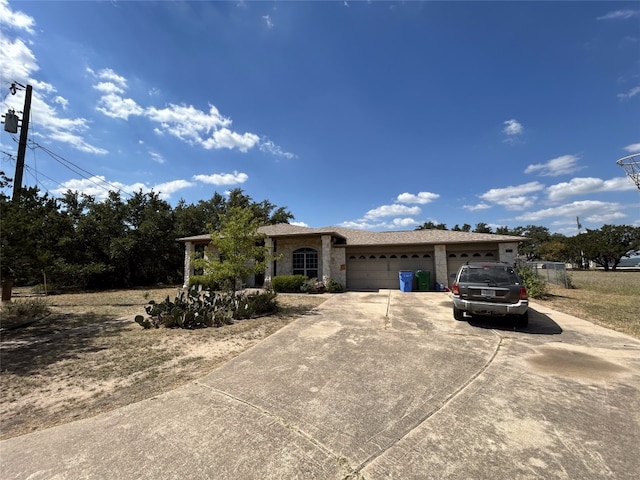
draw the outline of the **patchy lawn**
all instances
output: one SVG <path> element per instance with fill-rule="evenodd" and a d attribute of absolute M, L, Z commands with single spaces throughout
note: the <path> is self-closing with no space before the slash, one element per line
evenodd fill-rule
<path fill-rule="evenodd" d="M 547 300 L 534 300 L 555 309 L 592 322 L 602 326 L 640 338 L 640 320 L 638 299 L 640 299 L 640 271 L 621 271 L 612 272 L 596 271 L 570 271 L 569 276 L 575 288 L 568 289 L 549 284 L 550 296 Z"/>
<path fill-rule="evenodd" d="M 0 396 L 2 400 L 0 410 L 1 438 L 4 439 L 94 415 L 163 393 L 207 374 L 326 300 L 329 295 L 278 294 L 280 311 L 272 316 L 240 321 L 225 327 L 194 330 L 164 329 L 145 330 L 133 321 L 133 315 L 144 313 L 144 305 L 151 299 L 161 301 L 168 295 L 173 296 L 179 290 L 175 287 L 48 296 L 46 300 L 52 313 L 29 326 L 1 332 L 0 341 Z"/>

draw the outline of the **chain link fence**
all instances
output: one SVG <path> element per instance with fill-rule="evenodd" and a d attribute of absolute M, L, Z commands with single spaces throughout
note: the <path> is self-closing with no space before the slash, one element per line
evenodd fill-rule
<path fill-rule="evenodd" d="M 527 262 L 527 265 L 531 266 L 538 276 L 538 277 L 543 279 L 552 284 L 563 286 L 566 288 L 571 288 L 571 281 L 564 263 L 560 262 Z"/>

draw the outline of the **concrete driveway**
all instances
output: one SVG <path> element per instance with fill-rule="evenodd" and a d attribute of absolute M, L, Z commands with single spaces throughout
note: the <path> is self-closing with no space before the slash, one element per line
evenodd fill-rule
<path fill-rule="evenodd" d="M 518 331 L 500 322 L 457 322 L 452 318 L 450 297 L 443 293 L 382 291 L 375 293 L 349 293 L 333 296 L 318 308 L 200 380 L 160 396 L 103 415 L 0 442 L 0 475 L 5 479 L 369 479 L 604 479 L 636 479 L 640 470 L 640 341 L 534 304 L 529 327 Z"/>

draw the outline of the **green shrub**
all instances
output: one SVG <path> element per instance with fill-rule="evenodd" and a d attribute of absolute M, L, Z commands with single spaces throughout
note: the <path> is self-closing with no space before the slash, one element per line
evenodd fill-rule
<path fill-rule="evenodd" d="M 343 292 L 343 288 L 342 284 L 334 279 L 331 278 L 327 281 L 326 288 L 329 293 L 338 293 Z"/>
<path fill-rule="evenodd" d="M 271 284 L 274 291 L 280 293 L 300 293 L 303 285 L 308 279 L 308 277 L 301 275 L 281 275 L 272 278 Z"/>
<path fill-rule="evenodd" d="M 547 284 L 545 280 L 539 277 L 533 267 L 529 265 L 524 264 L 516 268 L 517 272 L 523 281 L 528 293 L 529 297 L 537 299 L 545 298 L 548 294 Z"/>
<path fill-rule="evenodd" d="M 265 292 L 239 296 L 236 299 L 234 318 L 239 319 L 243 319 L 275 313 L 278 309 L 277 300 L 276 302 L 277 292 L 270 290 Z"/>
<path fill-rule="evenodd" d="M 270 291 L 254 294 L 235 296 L 225 292 L 215 292 L 197 287 L 192 287 L 186 292 L 181 292 L 172 300 L 169 296 L 160 304 L 152 300 L 145 308 L 148 318 L 141 315 L 135 316 L 135 321 L 146 329 L 162 327 L 192 329 L 210 327 L 219 327 L 233 323 L 234 319 L 250 318 L 257 315 L 262 315 L 277 311 L 276 292 Z"/>
<path fill-rule="evenodd" d="M 172 301 L 168 295 L 163 302 L 159 303 L 151 300 L 145 310 L 150 317 L 146 318 L 141 315 L 135 316 L 135 321 L 146 329 L 154 327 L 179 328 L 191 329 L 209 327 L 213 326 L 218 327 L 232 323 L 233 313 L 233 299 L 228 295 L 208 291 L 204 291 L 200 288 L 192 287 L 186 292 L 180 292 Z"/>
<path fill-rule="evenodd" d="M 212 275 L 195 275 L 189 277 L 189 288 L 201 286 L 205 290 L 211 290 L 216 291 L 221 290 L 221 286 L 219 284 Z"/>

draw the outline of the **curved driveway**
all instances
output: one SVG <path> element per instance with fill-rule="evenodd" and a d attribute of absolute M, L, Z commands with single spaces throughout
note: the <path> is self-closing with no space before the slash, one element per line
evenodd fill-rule
<path fill-rule="evenodd" d="M 516 330 L 499 322 L 456 322 L 451 315 L 451 303 L 446 293 L 382 291 L 373 293 L 351 292 L 333 296 L 317 308 L 200 380 L 160 396 L 88 419 L 0 442 L 0 476 L 7 479 L 314 479 L 604 479 L 635 479 L 640 469 L 640 341 L 534 304 L 529 328 Z"/>

